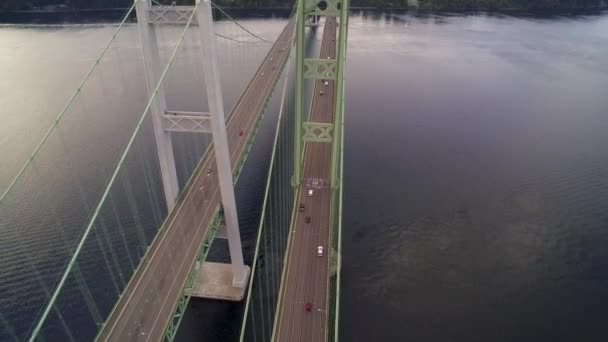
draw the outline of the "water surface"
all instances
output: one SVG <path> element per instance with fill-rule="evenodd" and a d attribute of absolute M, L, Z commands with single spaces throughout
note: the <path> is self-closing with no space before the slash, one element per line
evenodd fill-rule
<path fill-rule="evenodd" d="M 351 16 L 348 48 L 346 125 L 344 241 L 340 333 L 343 341 L 607 341 L 608 329 L 602 319 L 608 314 L 608 97 L 608 14 L 593 15 L 538 17 L 476 14 L 415 16 L 395 13 L 360 12 Z"/>

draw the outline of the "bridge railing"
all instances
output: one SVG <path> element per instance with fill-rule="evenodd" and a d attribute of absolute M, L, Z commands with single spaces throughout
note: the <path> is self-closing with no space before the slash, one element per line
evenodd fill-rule
<path fill-rule="evenodd" d="M 333 190 L 332 196 L 330 241 L 331 245 L 331 251 L 330 256 L 331 260 L 330 267 L 329 292 L 328 330 L 328 341 L 339 342 L 339 316 L 341 263 L 342 251 L 342 241 L 343 195 L 344 147 L 344 134 L 340 134 L 339 161 L 337 174 L 339 178 L 339 187 Z M 344 115 L 341 115 L 342 121 L 335 123 L 341 127 L 340 129 L 343 133 L 344 123 Z M 344 103 L 342 101 L 340 110 L 344 113 Z"/>

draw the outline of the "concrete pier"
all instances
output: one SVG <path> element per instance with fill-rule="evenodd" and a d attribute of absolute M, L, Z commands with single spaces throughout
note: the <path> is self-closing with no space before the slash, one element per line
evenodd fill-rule
<path fill-rule="evenodd" d="M 233 276 L 231 264 L 208 262 L 204 262 L 201 267 L 195 286 L 190 292 L 190 295 L 194 297 L 232 301 L 241 301 L 244 297 L 246 287 L 233 287 Z M 246 265 L 248 275 L 251 269 Z"/>

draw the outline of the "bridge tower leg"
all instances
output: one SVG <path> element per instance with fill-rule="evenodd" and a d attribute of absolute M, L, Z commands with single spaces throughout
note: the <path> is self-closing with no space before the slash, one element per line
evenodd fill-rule
<path fill-rule="evenodd" d="M 201 43 L 202 57 L 201 61 L 203 69 L 210 113 L 190 113 L 198 116 L 202 120 L 209 120 L 209 130 L 203 129 L 199 132 L 212 134 L 220 191 L 225 222 L 225 234 L 228 240 L 231 264 L 205 263 L 199 275 L 199 283 L 194 295 L 209 298 L 236 300 L 242 299 L 249 278 L 250 268 L 244 264 L 234 190 L 231 162 L 227 136 L 218 62 L 210 0 L 196 0 L 199 5 L 194 15 L 199 27 Z M 159 12 L 155 12 L 160 7 L 151 6 L 150 0 L 136 0 L 137 16 L 143 50 L 150 96 L 154 96 L 153 92 L 161 76 L 161 69 L 158 45 L 155 30 L 155 24 L 171 23 L 176 24 L 183 24 L 181 20 L 183 15 L 164 17 L 166 15 L 175 14 L 179 11 L 186 12 L 193 7 L 183 6 L 161 6 Z M 152 107 L 152 114 L 163 183 L 169 211 L 173 209 L 179 190 L 178 186 L 170 132 L 163 127 L 163 121 L 168 114 L 164 90 L 161 84 Z M 174 115 L 182 115 L 178 112 L 170 112 Z M 149 15 L 154 12 L 154 18 Z"/>
<path fill-rule="evenodd" d="M 333 189 L 339 188 L 340 184 L 338 164 L 340 160 L 340 153 L 342 137 L 344 77 L 347 35 L 349 0 L 326 0 L 322 1 L 310 0 L 297 0 L 296 44 L 296 100 L 294 144 L 294 174 L 292 180 L 292 186 L 299 186 L 302 180 L 303 147 L 305 141 L 332 143 L 331 177 L 330 182 Z M 306 51 L 304 41 L 306 21 L 310 16 L 313 23 L 318 25 L 321 16 L 330 17 L 337 17 L 339 21 L 339 33 L 337 38 L 338 50 L 336 59 L 320 59 L 306 58 Z M 304 121 L 304 85 L 305 79 L 332 81 L 335 93 L 333 108 L 333 116 L 334 122 L 330 124 Z"/>
<path fill-rule="evenodd" d="M 346 59 L 347 38 L 349 13 L 349 0 L 342 0 L 342 5 L 340 11 L 340 16 L 338 40 L 338 51 L 336 71 L 336 80 L 335 84 L 336 94 L 334 106 L 334 136 L 332 150 L 331 175 L 331 185 L 333 189 L 339 188 L 340 184 L 340 178 L 339 180 L 340 171 L 338 166 L 340 162 L 343 129 L 344 103 L 344 75 Z"/>
<path fill-rule="evenodd" d="M 164 87 L 161 85 L 151 106 L 151 113 L 161 172 L 163 186 L 167 205 L 169 213 L 173 208 L 179 191 L 171 137 L 171 133 L 163 129 L 162 118 L 167 109 Z M 136 9 L 139 33 L 143 51 L 147 82 L 148 93 L 150 97 L 154 96 L 153 92 L 159 82 L 162 72 L 156 35 L 155 26 L 149 22 L 148 11 L 150 5 L 149 0 L 137 0 Z"/>
<path fill-rule="evenodd" d="M 304 0 L 298 0 L 297 3 L 296 38 L 296 92 L 295 129 L 294 136 L 295 140 L 294 145 L 294 174 L 292 177 L 292 185 L 298 187 L 302 179 L 302 151 L 303 147 L 302 132 L 303 103 L 304 85 L 304 79 L 303 75 L 305 51 L 304 48 L 304 40 L 306 15 L 304 12 Z"/>
<path fill-rule="evenodd" d="M 221 195 L 226 226 L 226 233 L 228 240 L 233 275 L 232 286 L 243 289 L 247 284 L 250 270 L 248 266 L 244 265 L 236 205 L 230 156 L 227 137 L 222 93 L 220 81 L 219 67 L 216 48 L 210 0 L 196 0 L 201 2 L 196 15 L 201 36 L 202 60 L 210 113 L 211 113 L 211 126 Z"/>

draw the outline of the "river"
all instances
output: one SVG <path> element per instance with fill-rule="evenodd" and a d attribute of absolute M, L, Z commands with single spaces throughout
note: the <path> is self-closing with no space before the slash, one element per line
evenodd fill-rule
<path fill-rule="evenodd" d="M 397 12 L 353 11 L 350 21 L 346 90 L 346 125 L 343 251 L 340 328 L 341 341 L 608 341 L 608 328 L 603 322 L 608 312 L 608 108 L 608 13 L 554 15 L 446 14 L 420 14 Z M 4 123 L 0 128 L 1 186 L 5 185 L 86 70 L 113 28 L 104 25 L 46 26 L 0 25 L 0 114 Z M 240 306 L 194 301 L 177 336 L 179 341 L 210 340 L 233 340 L 238 332 Z M 252 169 L 249 185 L 240 187 L 240 212 L 253 228 L 259 211 L 255 206 L 266 173 Z M 247 27 L 261 34 L 276 35 L 286 20 L 278 18 L 245 20 Z M 261 147 L 252 161 L 261 171 L 270 150 Z M 269 143 L 273 132 L 264 129 L 260 137 Z"/>

